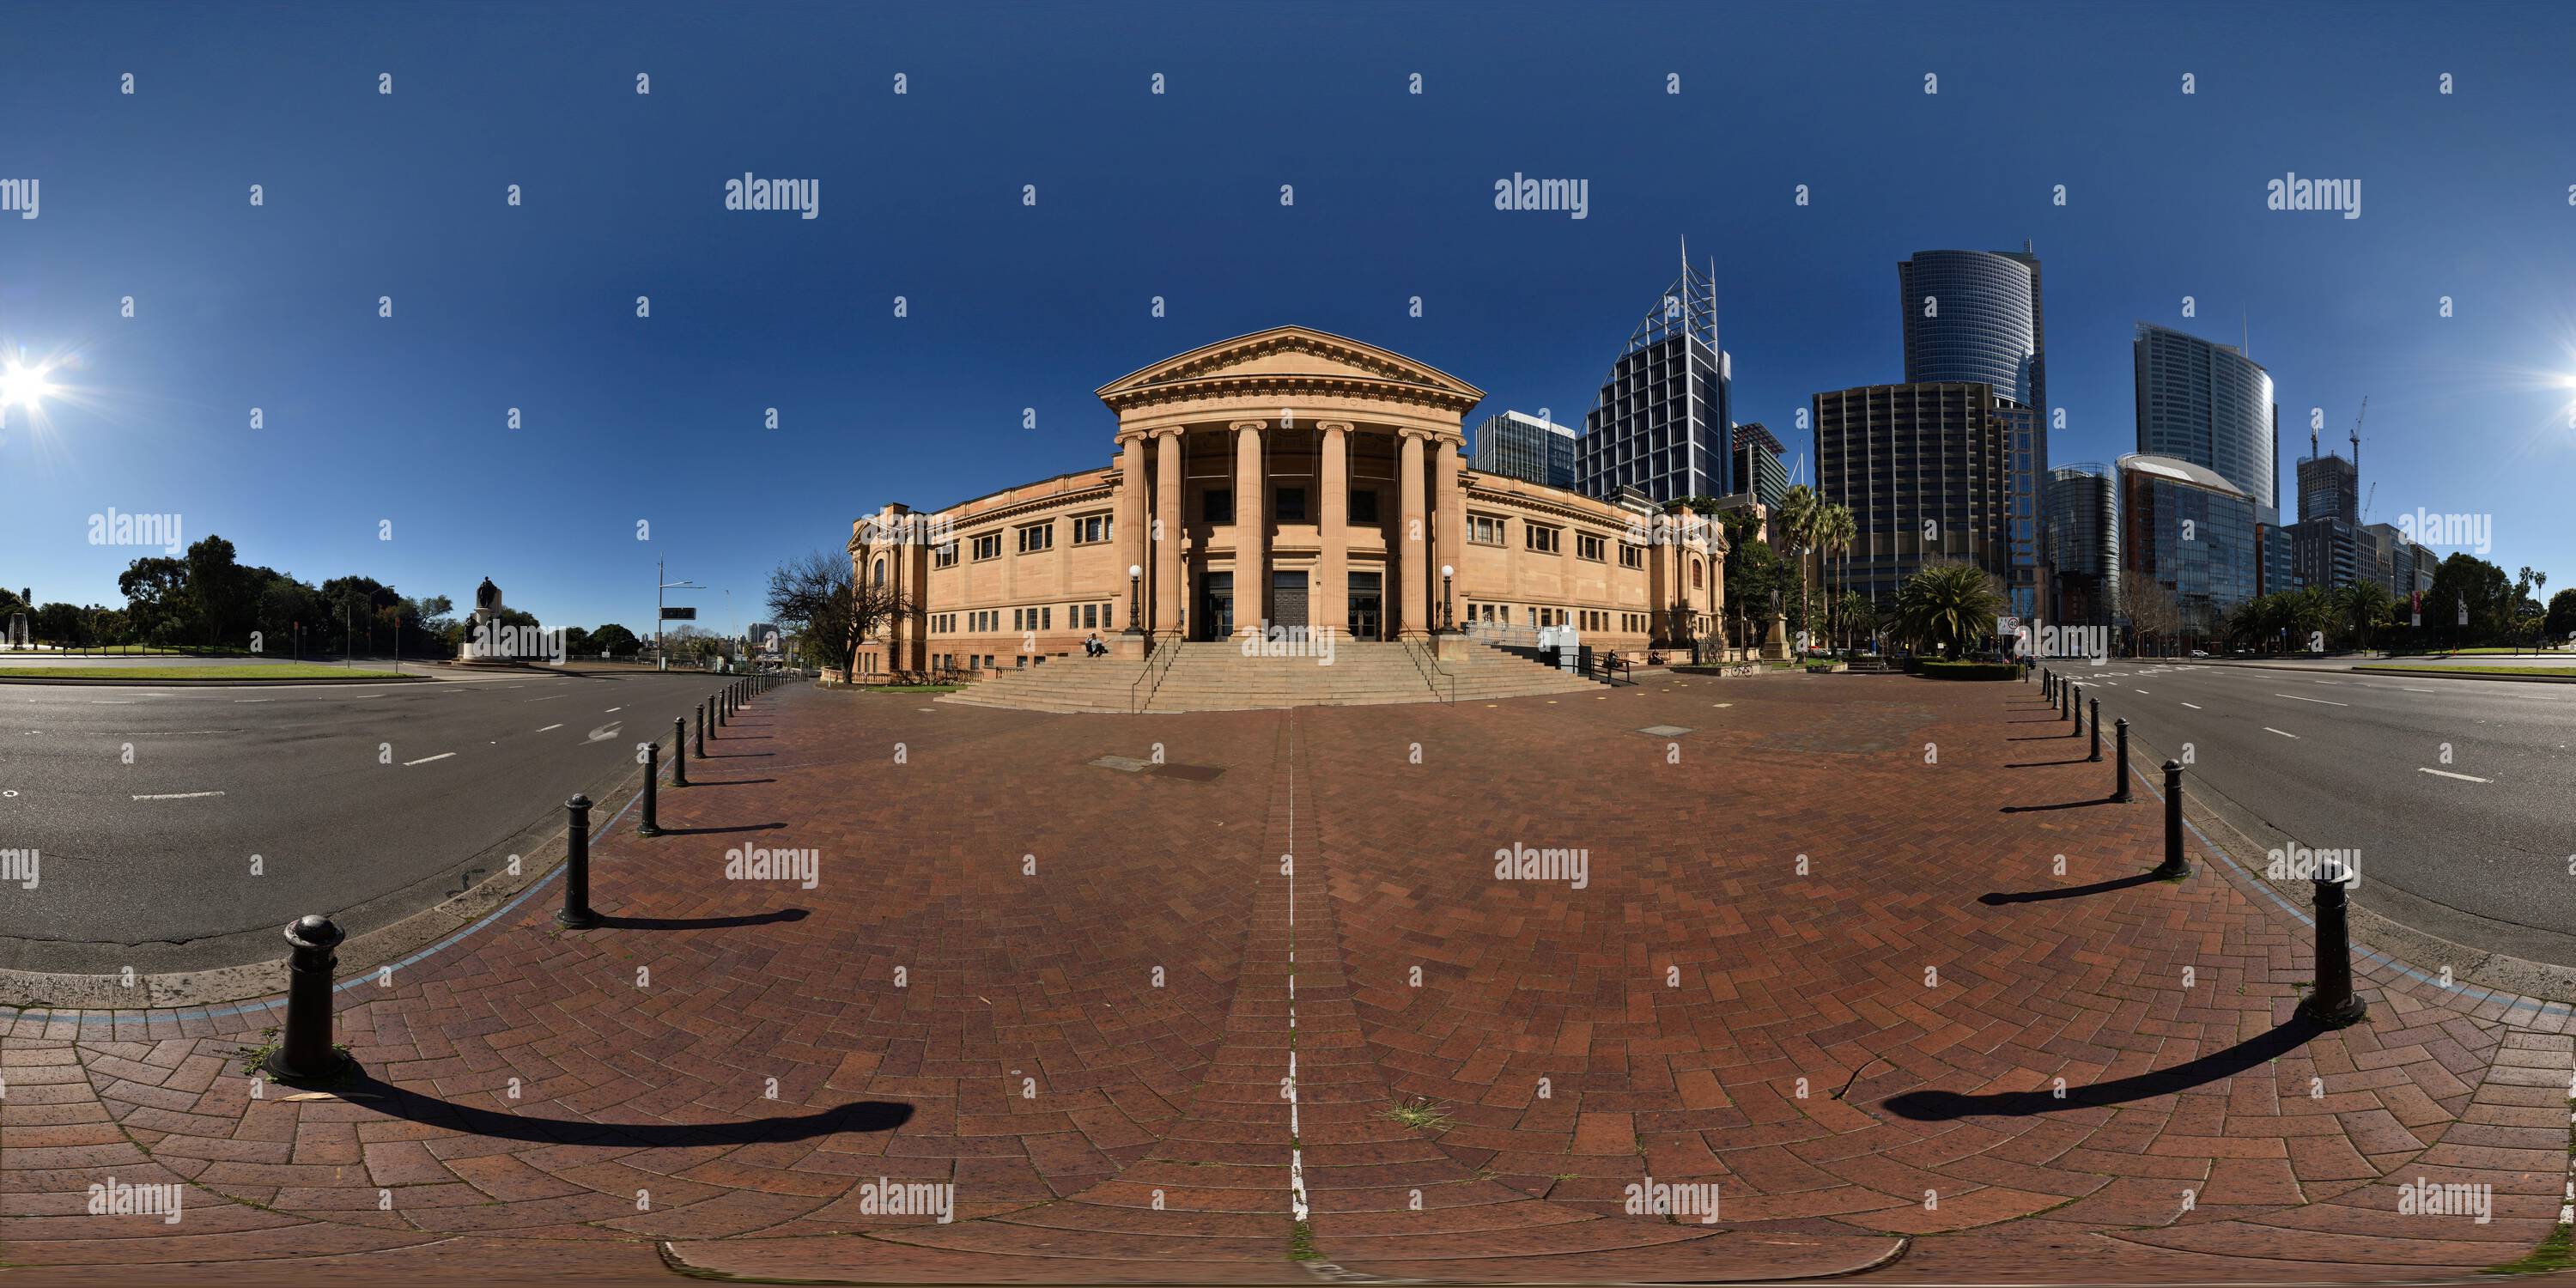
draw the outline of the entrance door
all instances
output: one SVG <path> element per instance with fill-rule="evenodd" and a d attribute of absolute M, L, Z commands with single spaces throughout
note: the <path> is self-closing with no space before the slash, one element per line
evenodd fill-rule
<path fill-rule="evenodd" d="M 1223 640 L 1231 637 L 1233 629 L 1233 575 L 1229 572 L 1202 573 L 1199 621 L 1202 627 L 1200 638 L 1207 640 Z"/>
<path fill-rule="evenodd" d="M 1273 571 L 1273 609 L 1275 616 L 1272 624 L 1281 627 L 1304 627 L 1308 625 L 1308 574 L 1303 571 Z"/>
<path fill-rule="evenodd" d="M 1351 639 L 1358 640 L 1377 640 L 1382 638 L 1382 572 L 1353 572 L 1348 575 L 1349 613 L 1347 627 Z"/>

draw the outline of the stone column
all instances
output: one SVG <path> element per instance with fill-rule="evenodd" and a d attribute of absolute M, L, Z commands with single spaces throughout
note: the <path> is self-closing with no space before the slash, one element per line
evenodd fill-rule
<path fill-rule="evenodd" d="M 1182 567 L 1181 554 L 1183 450 L 1181 430 L 1174 428 L 1156 431 L 1155 523 L 1158 529 L 1151 542 L 1150 576 L 1152 629 L 1159 634 L 1179 629 L 1181 625 Z"/>
<path fill-rule="evenodd" d="M 1256 627 L 1267 619 L 1268 581 L 1264 504 L 1266 483 L 1262 445 L 1263 421 L 1242 421 L 1231 424 L 1236 436 L 1235 523 L 1234 625 L 1237 631 Z"/>
<path fill-rule="evenodd" d="M 1426 636 L 1431 626 L 1428 574 L 1430 535 L 1425 508 L 1425 467 L 1424 435 L 1420 430 L 1402 429 L 1398 471 L 1400 482 L 1400 517 L 1394 547 L 1400 570 L 1401 594 L 1397 613 L 1401 635 L 1408 638 Z"/>
<path fill-rule="evenodd" d="M 1122 440 L 1120 485 L 1114 517 L 1118 563 L 1115 576 L 1120 588 L 1114 628 L 1123 631 L 1132 625 L 1141 628 L 1147 619 L 1142 615 L 1143 583 L 1135 583 L 1132 590 L 1127 577 L 1127 568 L 1145 564 L 1147 545 L 1147 476 L 1145 442 L 1142 435 L 1129 435 Z M 1136 614 L 1133 622 L 1129 621 L 1131 611 Z"/>
<path fill-rule="evenodd" d="M 1428 626 L 1463 625 L 1463 617 L 1456 602 L 1458 581 L 1465 576 L 1464 544 L 1466 527 L 1461 474 L 1465 460 L 1447 439 L 1431 439 L 1433 479 L 1437 509 L 1437 559 L 1427 570 L 1435 600 Z M 1455 566 L 1457 574 L 1445 589 L 1439 579 L 1439 566 Z"/>
<path fill-rule="evenodd" d="M 1320 421 L 1322 458 L 1319 467 L 1319 503 L 1320 545 L 1315 582 L 1309 593 L 1311 626 L 1328 627 L 1338 636 L 1348 630 L 1348 562 L 1347 558 L 1348 436 L 1352 428 L 1347 422 Z"/>

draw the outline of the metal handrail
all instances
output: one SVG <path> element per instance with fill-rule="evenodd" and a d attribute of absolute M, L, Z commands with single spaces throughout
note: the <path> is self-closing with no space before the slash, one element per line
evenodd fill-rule
<path fill-rule="evenodd" d="M 1148 656 L 1139 677 L 1131 685 L 1131 713 L 1140 713 L 1158 691 L 1160 683 L 1180 654 L 1182 641 L 1179 631 L 1147 634 Z M 1137 691 L 1143 689 L 1141 697 Z"/>
<path fill-rule="evenodd" d="M 1442 703 L 1455 705 L 1455 676 L 1439 666 L 1429 643 L 1421 639 L 1400 637 L 1399 641 L 1406 653 L 1415 663 L 1433 697 Z M 1442 680 L 1447 682 L 1444 696 Z"/>

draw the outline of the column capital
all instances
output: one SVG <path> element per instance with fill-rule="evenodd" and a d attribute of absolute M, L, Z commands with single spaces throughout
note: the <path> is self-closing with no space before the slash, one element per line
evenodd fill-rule
<path fill-rule="evenodd" d="M 1315 422 L 1316 429 L 1327 432 L 1341 432 L 1348 433 L 1354 431 L 1354 426 L 1351 422 L 1339 420 L 1320 420 Z"/>
<path fill-rule="evenodd" d="M 1229 428 L 1237 432 L 1260 432 L 1269 428 L 1269 422 L 1257 420 L 1239 420 L 1230 422 Z"/>
<path fill-rule="evenodd" d="M 1186 432 L 1185 427 L 1176 425 L 1166 425 L 1138 431 L 1141 436 L 1156 440 L 1179 437 Z"/>

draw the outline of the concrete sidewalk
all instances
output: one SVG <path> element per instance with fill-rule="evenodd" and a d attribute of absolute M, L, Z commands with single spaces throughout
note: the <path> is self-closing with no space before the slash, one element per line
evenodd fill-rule
<path fill-rule="evenodd" d="M 2570 1013 L 2375 969 L 2362 980 L 2371 1019 L 2329 1034 L 2290 1021 L 2311 964 L 2307 931 L 2202 853 L 2187 883 L 2127 882 L 2159 857 L 2155 798 L 2105 804 L 2110 779 L 2025 685 L 1812 677 L 1674 678 L 1561 700 L 1134 717 L 1055 716 L 796 688 L 757 700 L 660 803 L 665 837 L 636 838 L 632 812 L 594 852 L 599 930 L 558 931 L 554 882 L 443 952 L 342 991 L 338 1030 L 364 1074 L 319 1096 L 245 1074 L 275 1009 L 0 1016 L 0 1257 L 12 1282 L 96 1282 L 97 1266 L 180 1270 L 201 1284 L 304 1281 L 339 1269 L 381 1284 L 527 1278 L 678 1282 L 679 1273 L 830 1282 L 1311 1282 L 1338 1274 L 1460 1282 L 1751 1281 L 1860 1273 L 1885 1281 L 2393 1280 L 2452 1276 L 2524 1258 L 2556 1228 L 2569 1167 Z M 183 1216 L 91 1215 L 92 1194 L 179 1182 Z M 2433 1198 L 2490 1198 L 2485 1217 L 2417 1212 Z"/>

